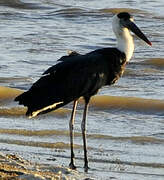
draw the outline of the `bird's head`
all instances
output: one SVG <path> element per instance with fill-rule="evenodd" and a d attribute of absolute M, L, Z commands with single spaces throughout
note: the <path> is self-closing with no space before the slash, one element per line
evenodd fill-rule
<path fill-rule="evenodd" d="M 131 31 L 135 34 L 141 39 L 151 46 L 152 44 L 148 39 L 136 25 L 134 22 L 133 16 L 126 12 L 122 12 L 118 14 L 116 14 L 113 18 L 112 26 L 113 28 L 114 33 L 115 31 L 116 36 L 122 34 L 123 30 L 127 30 L 127 29 Z"/>

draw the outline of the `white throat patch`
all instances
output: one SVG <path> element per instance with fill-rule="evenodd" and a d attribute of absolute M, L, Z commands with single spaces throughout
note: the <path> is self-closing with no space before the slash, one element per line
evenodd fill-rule
<path fill-rule="evenodd" d="M 120 25 L 120 20 L 117 16 L 116 14 L 113 18 L 112 27 L 117 39 L 117 47 L 120 51 L 125 53 L 126 57 L 126 61 L 129 61 L 131 58 L 133 54 L 134 50 L 134 44 L 133 37 L 128 29 L 129 28 L 126 28 Z M 133 21 L 133 19 L 130 20 Z"/>

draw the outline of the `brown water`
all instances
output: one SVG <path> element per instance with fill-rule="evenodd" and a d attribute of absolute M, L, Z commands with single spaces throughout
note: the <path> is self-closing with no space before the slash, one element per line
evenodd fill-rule
<path fill-rule="evenodd" d="M 127 66 L 124 76 L 113 86 L 103 88 L 95 98 L 93 96 L 89 110 L 87 131 L 88 135 L 88 151 L 90 169 L 88 175 L 93 179 L 115 179 L 136 180 L 140 179 L 149 180 L 160 180 L 164 179 L 164 89 L 164 34 L 163 28 L 164 24 L 164 19 L 163 10 L 164 4 L 163 0 L 149 1 L 142 0 L 136 1 L 112 1 L 104 0 L 100 1 L 96 0 L 92 1 L 72 0 L 68 1 L 38 0 L 32 1 L 0 0 L 0 7 L 0 97 L 0 151 L 7 153 L 16 153 L 31 161 L 64 166 L 68 167 L 70 158 L 69 141 L 69 121 L 72 105 L 72 103 L 54 112 L 33 119 L 29 119 L 24 116 L 26 109 L 13 101 L 14 97 L 31 86 L 48 67 L 55 64 L 57 59 L 66 54 L 69 49 L 84 53 L 88 52 L 97 48 L 115 46 L 116 41 L 111 28 L 111 18 L 113 14 L 122 11 L 127 11 L 133 14 L 137 25 L 146 33 L 153 44 L 153 47 L 149 47 L 137 39 L 135 41 L 136 47 L 133 59 Z M 83 173 L 83 156 L 81 132 L 80 126 L 83 106 L 83 101 L 81 100 L 78 108 L 75 125 L 75 145 L 76 163 L 78 167 L 78 174 Z"/>

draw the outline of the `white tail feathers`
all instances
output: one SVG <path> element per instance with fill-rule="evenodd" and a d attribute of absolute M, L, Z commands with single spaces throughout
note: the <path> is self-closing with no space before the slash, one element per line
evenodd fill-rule
<path fill-rule="evenodd" d="M 38 110 L 33 112 L 32 113 L 29 117 L 30 118 L 36 117 L 40 112 L 46 111 L 46 110 L 55 108 L 57 105 L 62 103 L 64 102 L 58 102 L 53 104 Z"/>

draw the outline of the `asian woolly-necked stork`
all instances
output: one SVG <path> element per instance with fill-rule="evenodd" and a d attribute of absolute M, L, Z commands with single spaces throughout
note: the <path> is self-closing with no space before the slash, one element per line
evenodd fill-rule
<path fill-rule="evenodd" d="M 28 107 L 26 115 L 30 117 L 34 117 L 40 114 L 46 113 L 61 107 L 73 101 L 74 101 L 73 108 L 69 125 L 70 129 L 70 135 L 71 157 L 70 168 L 75 169 L 74 161 L 73 142 L 73 132 L 74 118 L 78 100 L 81 96 L 85 99 L 85 104 L 81 126 L 83 139 L 84 155 L 84 165 L 85 171 L 88 171 L 87 145 L 86 142 L 86 117 L 89 103 L 91 96 L 95 95 L 101 87 L 115 83 L 122 75 L 124 71 L 126 63 L 131 59 L 134 50 L 134 46 L 133 37 L 130 32 L 131 31 L 148 44 L 152 45 L 148 39 L 134 23 L 133 17 L 127 12 L 121 12 L 113 17 L 112 25 L 117 41 L 117 47 L 107 48 L 98 49 L 83 55 L 74 52 L 67 56 L 64 56 L 59 59 L 59 63 L 51 67 L 43 73 L 43 76 L 39 80 L 34 83 L 30 89 L 17 97 L 16 97 L 15 101 L 20 101 L 18 103 Z"/>

